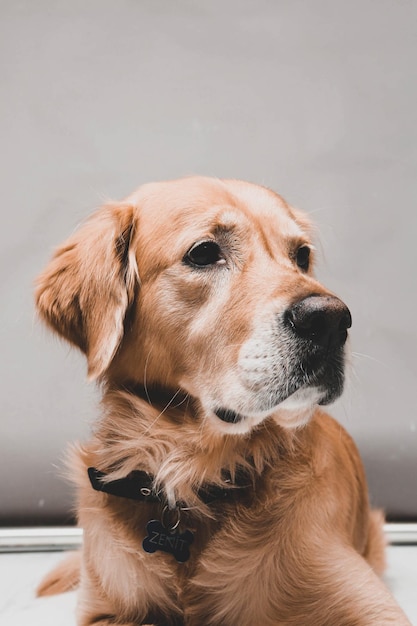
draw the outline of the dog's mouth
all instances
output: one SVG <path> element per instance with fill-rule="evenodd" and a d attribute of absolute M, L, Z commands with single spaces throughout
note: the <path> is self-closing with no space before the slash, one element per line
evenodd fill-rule
<path fill-rule="evenodd" d="M 232 410 L 223 408 L 220 408 L 214 411 L 216 416 L 222 421 L 226 423 L 232 424 L 236 424 L 240 422 L 244 419 L 244 416 Z"/>
<path fill-rule="evenodd" d="M 222 407 L 214 410 L 214 414 L 223 422 L 232 425 L 240 424 L 249 420 L 254 423 L 258 423 L 281 408 L 287 410 L 296 410 L 310 408 L 321 401 L 323 393 L 316 388 L 310 387 L 297 388 L 298 389 L 284 399 L 281 398 L 276 404 L 271 404 L 267 406 L 260 407 L 256 413 L 250 412 L 247 414 L 240 413 L 231 409 Z"/>
<path fill-rule="evenodd" d="M 318 367 L 308 367 L 306 361 L 301 369 L 299 376 L 293 378 L 292 383 L 287 385 L 284 394 L 282 389 L 268 390 L 266 394 L 258 393 L 259 402 L 251 406 L 247 412 L 243 408 L 243 413 L 224 406 L 216 407 L 213 411 L 217 418 L 225 424 L 236 425 L 249 421 L 257 423 L 281 409 L 286 411 L 291 410 L 295 411 L 300 410 L 304 411 L 318 405 L 328 405 L 338 398 L 343 390 L 344 380 L 343 358 L 329 358 L 328 362 Z"/>

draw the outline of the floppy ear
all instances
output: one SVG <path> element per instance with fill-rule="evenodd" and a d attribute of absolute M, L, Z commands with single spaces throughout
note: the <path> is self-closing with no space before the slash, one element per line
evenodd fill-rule
<path fill-rule="evenodd" d="M 128 204 L 106 205 L 97 212 L 72 236 L 58 249 L 46 269 L 37 281 L 36 302 L 40 314 L 52 329 L 82 350 L 87 355 L 89 379 L 94 379 L 100 376 L 108 367 L 122 339 L 126 312 L 133 301 L 138 281 L 138 273 L 135 255 L 131 243 L 134 233 L 134 208 Z"/>

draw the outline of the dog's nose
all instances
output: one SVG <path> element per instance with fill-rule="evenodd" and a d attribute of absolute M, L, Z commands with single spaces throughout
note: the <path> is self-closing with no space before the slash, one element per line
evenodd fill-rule
<path fill-rule="evenodd" d="M 299 337 L 311 340 L 315 344 L 325 348 L 336 348 L 344 346 L 347 336 L 347 329 L 351 327 L 352 321 L 350 312 L 346 305 L 338 298 L 334 296 L 330 296 L 311 295 L 293 304 L 285 313 L 285 321 Z"/>

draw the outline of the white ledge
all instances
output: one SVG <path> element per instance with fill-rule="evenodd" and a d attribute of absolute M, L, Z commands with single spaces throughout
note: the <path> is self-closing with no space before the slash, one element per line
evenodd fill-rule
<path fill-rule="evenodd" d="M 35 527 L 33 528 L 0 528 L 0 552 L 19 552 L 75 550 L 82 546 L 82 529 L 74 527 Z M 384 527 L 388 542 L 394 545 L 417 544 L 417 523 L 387 523 Z"/>
<path fill-rule="evenodd" d="M 82 544 L 82 529 L 74 527 L 35 527 L 33 528 L 0 528 L 0 552 L 52 551 L 71 550 L 78 549 Z"/>

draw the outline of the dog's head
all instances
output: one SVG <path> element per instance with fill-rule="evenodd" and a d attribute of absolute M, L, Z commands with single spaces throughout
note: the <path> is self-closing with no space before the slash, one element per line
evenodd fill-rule
<path fill-rule="evenodd" d="M 242 181 L 190 178 L 143 186 L 123 203 L 104 207 L 92 216 L 58 251 L 38 281 L 37 304 L 44 319 L 56 331 L 86 353 L 90 378 L 100 378 L 115 387 L 134 384 L 182 391 L 195 398 L 196 418 L 208 420 L 214 428 L 229 433 L 246 433 L 270 415 L 283 426 L 294 427 L 306 422 L 317 404 L 328 404 L 341 393 L 344 379 L 344 346 L 351 320 L 347 307 L 312 276 L 313 251 L 309 221 L 272 191 Z"/>

